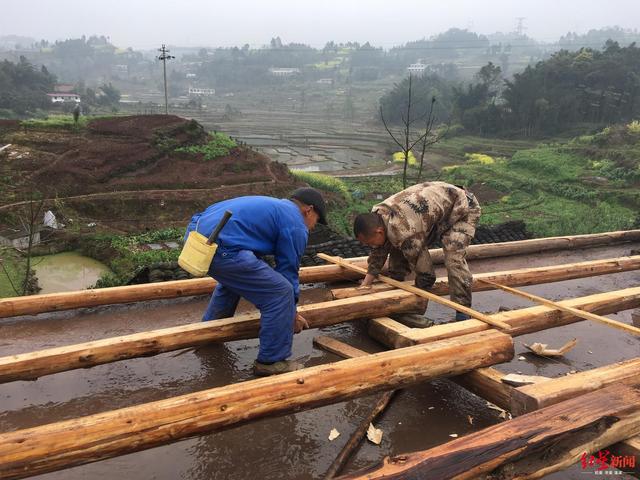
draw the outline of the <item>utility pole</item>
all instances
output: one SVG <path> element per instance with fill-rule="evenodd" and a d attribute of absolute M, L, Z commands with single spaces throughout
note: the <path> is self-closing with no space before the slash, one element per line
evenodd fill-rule
<path fill-rule="evenodd" d="M 165 115 L 168 115 L 168 98 L 167 87 L 166 64 L 166 60 L 174 59 L 175 56 L 168 55 L 169 51 L 165 46 L 165 44 L 162 44 L 162 47 L 157 51 L 161 51 L 161 55 L 156 57 L 163 62 L 164 87 L 165 101 Z"/>
<path fill-rule="evenodd" d="M 516 29 L 516 33 L 520 36 L 524 35 L 524 30 L 526 30 L 526 27 L 524 27 L 524 21 L 527 17 L 515 17 L 518 22 Z"/>

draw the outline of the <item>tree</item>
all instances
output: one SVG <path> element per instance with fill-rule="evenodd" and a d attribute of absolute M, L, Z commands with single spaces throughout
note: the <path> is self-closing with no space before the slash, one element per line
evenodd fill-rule
<path fill-rule="evenodd" d="M 110 83 L 108 84 L 104 84 L 99 88 L 103 92 L 103 96 L 99 98 L 99 103 L 106 106 L 110 106 L 114 107 L 118 105 L 121 97 L 120 91 L 116 88 Z"/>
<path fill-rule="evenodd" d="M 412 75 L 409 75 L 407 85 L 407 92 L 406 99 L 401 117 L 401 127 L 399 133 L 394 134 L 385 120 L 382 103 L 380 106 L 380 118 L 387 132 L 393 140 L 401 149 L 403 156 L 403 188 L 407 187 L 407 171 L 410 154 L 415 146 L 419 144 L 422 146 L 421 157 L 418 179 L 419 180 L 422 174 L 425 152 L 427 147 L 435 143 L 441 139 L 442 135 L 431 136 L 435 120 L 434 109 L 436 101 L 435 96 L 431 98 L 429 106 L 420 113 L 412 112 L 412 108 L 416 108 L 413 96 L 413 82 Z M 424 121 L 424 130 L 414 131 L 414 124 L 418 121 Z"/>
<path fill-rule="evenodd" d="M 30 199 L 26 204 L 22 213 L 18 215 L 18 226 L 28 237 L 27 247 L 22 252 L 22 256 L 25 260 L 24 268 L 18 267 L 18 282 L 16 283 L 12 277 L 4 261 L 0 261 L 0 267 L 7 278 L 12 288 L 17 295 L 27 295 L 38 291 L 37 284 L 37 279 L 32 268 L 32 255 L 34 243 L 34 238 L 39 232 L 39 220 L 43 214 L 44 198 L 36 199 L 36 195 L 32 193 Z"/>
<path fill-rule="evenodd" d="M 0 109 L 6 109 L 11 110 L 20 115 L 25 114 L 39 108 L 46 108 L 51 104 L 45 93 L 52 92 L 56 79 L 44 66 L 37 70 L 24 56 L 21 56 L 18 63 L 13 63 L 5 60 L 0 63 Z"/>

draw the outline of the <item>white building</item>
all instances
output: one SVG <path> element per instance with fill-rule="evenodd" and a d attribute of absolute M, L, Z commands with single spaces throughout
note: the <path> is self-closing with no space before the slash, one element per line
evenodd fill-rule
<path fill-rule="evenodd" d="M 29 242 L 29 235 L 28 231 L 20 229 L 8 229 L 0 232 L 0 245 L 9 246 L 20 249 L 28 248 Z M 32 234 L 32 245 L 36 245 L 40 243 L 40 227 L 36 227 L 34 232 Z"/>
<path fill-rule="evenodd" d="M 298 68 L 269 68 L 269 71 L 272 76 L 279 77 L 289 77 L 300 74 L 300 69 Z"/>
<path fill-rule="evenodd" d="M 209 88 L 201 88 L 189 87 L 189 88 L 188 92 L 189 96 L 211 96 L 215 95 L 215 89 Z"/>
<path fill-rule="evenodd" d="M 51 102 L 55 104 L 58 103 L 74 103 L 78 104 L 82 102 L 78 94 L 68 93 L 48 93 L 47 95 L 51 100 Z"/>
<path fill-rule="evenodd" d="M 427 68 L 427 65 L 422 63 L 414 63 L 407 67 L 407 71 L 411 74 L 420 75 L 424 74 Z"/>

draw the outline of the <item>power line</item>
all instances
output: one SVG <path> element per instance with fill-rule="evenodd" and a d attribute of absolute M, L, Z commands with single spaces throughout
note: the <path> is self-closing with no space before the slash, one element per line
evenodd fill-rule
<path fill-rule="evenodd" d="M 167 87 L 166 64 L 166 60 L 174 59 L 175 56 L 168 55 L 169 51 L 163 43 L 162 46 L 158 51 L 162 52 L 157 58 L 163 62 L 164 87 L 165 101 L 165 115 L 168 115 L 168 96 Z"/>

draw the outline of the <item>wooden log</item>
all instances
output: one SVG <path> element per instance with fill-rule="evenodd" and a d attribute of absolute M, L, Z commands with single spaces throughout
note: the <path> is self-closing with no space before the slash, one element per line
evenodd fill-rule
<path fill-rule="evenodd" d="M 365 436 L 369 426 L 389 405 L 397 390 L 391 390 L 380 395 L 372 409 L 364 419 L 359 424 L 325 474 L 324 479 L 328 480 L 333 478 L 339 473 Z M 313 343 L 320 348 L 331 352 L 344 358 L 355 358 L 369 355 L 369 353 L 327 336 L 319 336 L 314 338 Z"/>
<path fill-rule="evenodd" d="M 511 407 L 511 391 L 514 389 L 508 385 L 502 383 L 503 373 L 491 367 L 477 369 L 458 376 L 452 377 L 451 380 L 473 392 L 480 397 L 487 400 L 504 409 L 507 410 Z M 368 353 L 327 336 L 319 336 L 314 338 L 314 344 L 326 350 L 346 358 L 352 358 L 360 356 L 369 355 Z"/>
<path fill-rule="evenodd" d="M 367 432 L 370 425 L 388 407 L 397 391 L 396 389 L 382 393 L 371 410 L 358 426 L 325 474 L 324 479 L 327 480 L 333 479 L 341 471 L 348 460 L 353 454 L 362 441 Z"/>
<path fill-rule="evenodd" d="M 203 278 L 168 282 L 59 293 L 0 299 L 0 318 L 87 307 L 198 295 L 210 293 L 216 284 L 212 278 Z M 534 253 L 546 251 L 589 247 L 619 243 L 640 241 L 640 230 L 633 230 L 564 237 L 553 237 L 492 244 L 472 245 L 467 248 L 467 260 Z M 336 265 L 300 268 L 300 282 L 308 283 L 334 281 L 347 278 L 358 278 L 359 274 L 348 272 Z M 429 251 L 435 264 L 443 263 L 442 249 L 433 249 Z M 358 257 L 351 260 L 357 265 L 366 266 L 366 257 Z"/>
<path fill-rule="evenodd" d="M 66 346 L 7 356 L 0 358 L 0 383 L 18 380 L 34 379 L 42 376 L 73 369 L 88 367 L 134 357 L 155 355 L 160 353 L 213 342 L 223 342 L 257 337 L 259 328 L 259 313 L 248 313 L 231 318 L 185 325 Z M 421 300 L 413 295 L 403 291 L 390 291 L 364 298 L 346 299 L 299 306 L 298 311 L 306 318 L 312 329 L 361 318 L 369 318 L 375 315 L 397 313 L 413 310 Z"/>
<path fill-rule="evenodd" d="M 498 313 L 491 316 L 511 325 L 510 335 L 517 336 L 582 321 L 582 319 L 570 313 L 561 311 L 545 306 L 536 306 L 527 308 Z M 640 286 L 621 290 L 591 295 L 558 302 L 563 305 L 603 315 L 634 308 L 640 307 Z M 432 341 L 482 331 L 490 328 L 486 324 L 473 319 L 422 329 L 412 329 L 400 334 L 396 342 L 405 346 L 420 343 L 428 343 Z"/>
<path fill-rule="evenodd" d="M 502 378 L 505 376 L 502 372 L 490 367 L 475 370 L 452 378 L 453 381 L 482 398 L 494 404 L 503 409 L 508 411 L 511 406 L 511 398 L 514 388 L 502 382 Z"/>
<path fill-rule="evenodd" d="M 494 331 L 448 340 L 431 345 L 421 345 L 313 367 L 268 378 L 248 381 L 127 408 L 0 435 L 0 479 L 18 479 L 142 450 L 193 436 L 247 423 L 254 420 L 334 403 L 383 390 L 394 389 L 445 376 L 460 374 L 473 369 L 507 361 L 513 357 L 513 342 L 510 336 Z"/>
<path fill-rule="evenodd" d="M 510 410 L 514 416 L 524 414 L 596 390 L 632 377 L 637 377 L 640 383 L 640 357 L 615 364 L 597 368 L 570 375 L 552 379 L 538 384 L 524 386 L 514 389 L 512 393 Z"/>
<path fill-rule="evenodd" d="M 482 280 L 486 283 L 505 291 L 530 300 L 537 303 L 570 313 L 580 318 L 593 321 L 636 335 L 640 335 L 640 328 L 629 325 L 589 312 L 585 312 L 575 308 L 563 305 L 557 302 L 551 301 L 545 298 L 516 289 L 495 283 L 488 280 Z"/>
<path fill-rule="evenodd" d="M 640 241 L 640 229 L 620 231 L 592 234 L 540 238 L 517 241 L 485 244 L 470 245 L 467 249 L 467 260 L 502 257 L 515 255 L 534 254 L 548 251 L 577 249 L 601 246 L 609 246 L 615 244 Z M 429 249 L 433 264 L 442 264 L 444 259 L 443 249 Z M 368 257 L 354 257 L 349 260 L 355 263 L 366 262 Z"/>
<path fill-rule="evenodd" d="M 620 455 L 633 456 L 636 460 L 636 470 L 635 475 L 637 479 L 640 472 L 640 465 L 637 464 L 640 458 L 640 435 L 635 436 L 627 439 L 612 446 L 612 450 L 616 451 Z"/>
<path fill-rule="evenodd" d="M 355 358 L 369 355 L 369 353 L 330 337 L 321 335 L 314 337 L 313 344 L 318 347 L 342 357 L 343 358 Z"/>
<path fill-rule="evenodd" d="M 365 479 L 383 479 L 419 478 L 423 480 L 432 480 L 489 478 L 539 478 L 578 463 L 583 452 L 593 452 L 640 432 L 640 384 L 623 384 L 610 386 L 574 399 L 568 400 L 479 431 L 428 450 L 400 455 L 385 459 L 383 465 L 372 471 L 354 473 L 340 478 L 344 480 Z"/>
<path fill-rule="evenodd" d="M 86 307 L 182 297 L 209 294 L 213 291 L 217 283 L 212 277 L 201 278 L 135 285 L 35 295 L 0 299 L 0 318 L 6 317 L 37 314 L 42 312 L 57 311 Z M 300 269 L 300 283 L 311 283 L 354 278 L 358 278 L 357 274 L 349 272 L 345 274 L 340 268 L 333 265 L 312 267 L 304 267 Z"/>
<path fill-rule="evenodd" d="M 635 270 L 640 269 L 640 256 L 632 256 L 558 265 L 512 270 L 511 271 L 482 273 L 474 275 L 472 288 L 473 292 L 480 291 L 494 290 L 493 286 L 482 281 L 487 280 L 512 287 L 533 285 L 595 276 Z M 332 296 L 336 299 L 346 298 L 390 290 L 395 287 L 382 283 L 375 283 L 370 290 L 365 290 L 355 287 L 332 289 Z M 445 295 L 449 293 L 447 277 L 441 277 L 436 280 L 431 292 L 440 295 Z M 413 282 L 402 282 L 409 285 Z"/>
<path fill-rule="evenodd" d="M 452 301 L 440 297 L 432 293 L 404 283 L 383 275 L 378 275 L 378 279 L 388 284 L 427 299 L 464 313 L 487 324 L 506 331 L 509 331 L 509 326 L 503 322 L 497 321 L 482 313 Z M 337 264 L 347 269 L 366 275 L 367 271 L 366 269 L 352 264 L 339 257 L 334 257 L 319 253 L 318 257 Z"/>
<path fill-rule="evenodd" d="M 409 346 L 413 344 L 408 343 L 405 336 L 410 333 L 412 329 L 409 327 L 388 317 L 381 317 L 369 320 L 368 327 L 368 333 L 370 336 L 384 345 L 391 348 L 399 348 L 403 346 Z"/>

